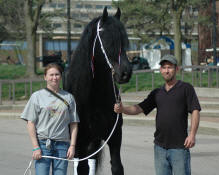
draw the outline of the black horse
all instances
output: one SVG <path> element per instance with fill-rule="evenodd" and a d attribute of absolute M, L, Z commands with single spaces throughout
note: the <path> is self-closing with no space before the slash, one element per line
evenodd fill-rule
<path fill-rule="evenodd" d="M 64 86 L 65 89 L 74 95 L 76 101 L 78 114 L 80 118 L 79 129 L 76 148 L 76 157 L 82 158 L 93 153 L 101 146 L 101 142 L 107 139 L 113 127 L 116 120 L 116 115 L 113 110 L 113 107 L 116 102 L 115 95 L 118 96 L 118 88 L 114 90 L 113 86 L 112 71 L 115 80 L 119 83 L 124 83 L 129 81 L 132 72 L 131 67 L 126 54 L 126 50 L 128 46 L 128 39 L 127 34 L 123 25 L 120 21 L 120 17 L 121 13 L 119 8 L 114 16 L 108 16 L 107 8 L 105 8 L 103 12 L 102 16 L 94 19 L 88 24 L 83 33 L 78 46 L 73 56 L 66 78 L 66 83 Z M 108 143 L 111 159 L 111 169 L 113 175 L 123 175 L 124 172 L 120 156 L 120 151 L 122 136 L 122 117 L 120 116 L 115 130 Z M 79 175 L 88 175 L 88 166 L 86 161 L 80 162 L 77 170 Z M 98 156 L 94 156 L 92 157 L 98 160 Z M 100 48 L 102 44 L 103 49 Z"/>

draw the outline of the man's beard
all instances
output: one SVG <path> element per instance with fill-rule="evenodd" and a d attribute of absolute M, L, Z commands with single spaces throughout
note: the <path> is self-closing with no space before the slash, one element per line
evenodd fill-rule
<path fill-rule="evenodd" d="M 166 82 L 171 82 L 174 78 L 174 76 L 170 76 L 172 77 L 164 78 Z"/>

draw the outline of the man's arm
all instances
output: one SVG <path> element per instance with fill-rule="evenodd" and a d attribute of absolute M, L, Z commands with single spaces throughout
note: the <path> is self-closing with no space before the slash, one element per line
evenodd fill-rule
<path fill-rule="evenodd" d="M 198 128 L 200 119 L 200 115 L 199 110 L 195 110 L 192 112 L 191 119 L 191 123 L 190 132 L 184 143 L 185 147 L 188 148 L 192 148 L 195 144 L 195 138 Z"/>
<path fill-rule="evenodd" d="M 136 115 L 143 112 L 142 108 L 138 105 L 127 106 L 123 106 L 122 102 L 119 104 L 115 104 L 114 107 L 114 112 L 119 113 L 123 113 L 129 115 Z"/>

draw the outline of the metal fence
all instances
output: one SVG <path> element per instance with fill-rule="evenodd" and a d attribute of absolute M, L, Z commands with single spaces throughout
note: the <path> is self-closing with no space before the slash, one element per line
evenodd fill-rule
<path fill-rule="evenodd" d="M 180 80 L 185 81 L 186 81 L 186 75 L 189 75 L 191 78 L 191 80 L 189 81 L 193 86 L 198 87 L 218 88 L 219 88 L 219 66 L 181 66 L 178 73 L 179 77 Z M 142 80 L 139 80 L 140 75 L 143 73 L 151 74 L 151 82 L 149 82 L 151 86 L 150 90 L 155 88 L 155 75 L 160 73 L 159 69 L 148 69 L 146 70 L 142 70 L 134 71 L 132 77 L 135 77 L 135 88 L 136 92 L 140 90 L 139 85 L 140 84 Z M 120 92 L 123 92 L 123 88 L 124 87 L 120 86 Z M 207 81 L 207 85 L 206 83 Z"/>
<path fill-rule="evenodd" d="M 188 73 L 190 78 L 191 76 L 191 84 L 196 87 L 204 87 L 215 88 L 219 88 L 219 80 L 218 82 L 219 67 L 217 66 L 183 66 L 185 67 L 180 67 L 179 75 L 181 80 L 185 79 Z M 32 94 L 33 90 L 33 83 L 38 83 L 38 87 L 34 89 L 34 91 L 41 88 L 45 86 L 45 82 L 42 78 L 40 79 L 28 79 L 6 80 L 0 80 L 0 105 L 2 104 L 3 98 L 3 86 L 6 86 L 8 93 L 7 97 L 3 99 L 10 100 L 14 104 L 17 99 L 16 98 L 16 93 L 18 90 L 18 84 L 22 84 L 23 85 L 22 90 L 23 96 L 27 98 L 28 97 Z M 149 83 L 150 85 L 150 89 L 154 89 L 155 87 L 155 79 L 157 72 L 159 75 L 159 69 L 152 70 L 148 69 L 147 70 L 143 70 L 135 71 L 133 73 L 132 78 L 135 78 L 135 91 L 139 91 L 139 84 L 142 83 L 140 79 L 139 81 L 139 77 L 142 73 L 145 74 L 150 74 L 151 78 Z M 120 91 L 123 92 L 122 86 L 120 86 Z"/>
<path fill-rule="evenodd" d="M 15 103 L 16 99 L 15 95 L 16 91 L 16 86 L 21 83 L 24 84 L 24 88 L 23 95 L 26 97 L 30 96 L 33 92 L 33 83 L 37 83 L 36 82 L 40 83 L 40 88 L 42 88 L 45 81 L 41 78 L 38 78 L 34 79 L 25 79 L 9 80 L 0 80 L 0 105 L 2 104 L 3 96 L 3 85 L 7 85 L 8 95 L 7 101 L 8 100 L 12 101 L 13 105 Z"/>

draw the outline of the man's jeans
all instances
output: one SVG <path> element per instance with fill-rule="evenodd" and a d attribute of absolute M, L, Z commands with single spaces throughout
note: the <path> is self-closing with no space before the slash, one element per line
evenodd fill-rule
<path fill-rule="evenodd" d="M 50 167 L 51 164 L 52 166 L 52 175 L 66 175 L 67 173 L 67 171 L 68 161 L 63 160 L 59 160 L 44 158 L 39 159 L 41 160 L 37 160 L 36 159 L 35 164 L 36 175 L 49 175 Z M 39 140 L 39 145 L 41 149 L 42 153 L 42 155 L 51 156 L 62 158 L 66 158 L 68 147 L 69 149 L 69 144 L 68 142 L 52 141 L 51 142 L 50 149 L 46 148 L 46 140 Z"/>
<path fill-rule="evenodd" d="M 190 153 L 189 149 L 165 149 L 155 144 L 154 147 L 154 155 L 155 167 L 156 175 L 191 175 L 190 157 Z"/>

